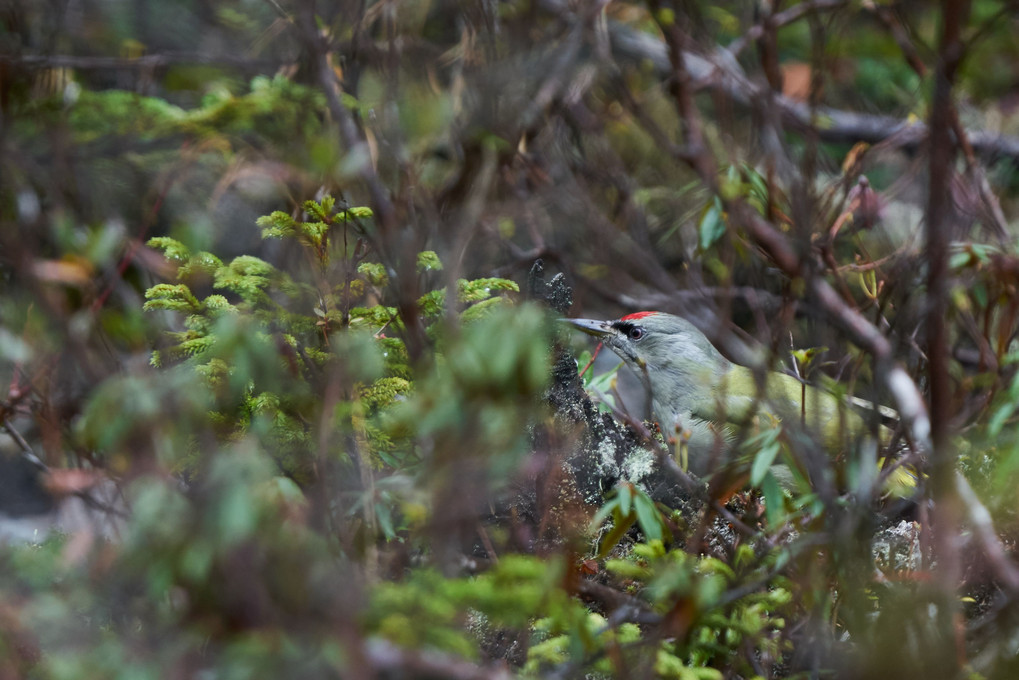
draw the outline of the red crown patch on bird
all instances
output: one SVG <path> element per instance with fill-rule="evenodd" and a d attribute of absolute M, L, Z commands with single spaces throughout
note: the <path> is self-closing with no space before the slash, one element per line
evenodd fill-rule
<path fill-rule="evenodd" d="M 639 320 L 651 315 L 657 314 L 659 312 L 649 311 L 643 311 L 630 314 L 625 316 L 620 319 L 622 321 L 634 321 Z"/>

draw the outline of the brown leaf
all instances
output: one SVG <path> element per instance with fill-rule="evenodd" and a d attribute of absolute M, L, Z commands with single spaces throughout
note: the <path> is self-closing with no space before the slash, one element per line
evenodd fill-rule
<path fill-rule="evenodd" d="M 796 101 L 807 101 L 810 95 L 811 79 L 811 68 L 809 64 L 800 62 L 786 62 L 781 65 L 782 76 L 782 91 L 785 96 Z"/>
<path fill-rule="evenodd" d="M 31 267 L 33 275 L 41 281 L 65 284 L 77 287 L 87 285 L 91 279 L 92 269 L 86 262 L 75 260 L 36 260 Z"/>

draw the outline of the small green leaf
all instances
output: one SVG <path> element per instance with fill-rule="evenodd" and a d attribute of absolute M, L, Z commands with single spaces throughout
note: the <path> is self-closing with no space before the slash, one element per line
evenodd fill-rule
<path fill-rule="evenodd" d="M 223 261 L 211 253 L 202 251 L 195 254 L 179 267 L 178 272 L 178 279 L 182 280 L 200 273 L 208 275 L 214 275 L 216 271 L 224 266 Z"/>
<path fill-rule="evenodd" d="M 621 482 L 618 487 L 618 494 L 619 508 L 622 515 L 626 516 L 630 514 L 633 495 L 633 485 L 629 482 Z"/>
<path fill-rule="evenodd" d="M 591 520 L 590 525 L 593 530 L 597 530 L 606 519 L 615 512 L 618 512 L 619 507 L 618 496 L 606 501 L 602 506 L 595 514 Z"/>
<path fill-rule="evenodd" d="M 393 524 L 391 511 L 384 501 L 375 503 L 375 514 L 379 527 L 387 539 L 391 540 L 397 536 Z"/>
<path fill-rule="evenodd" d="M 1000 405 L 994 412 L 988 422 L 987 430 L 989 439 L 996 439 L 1000 434 L 1005 424 L 1009 418 L 1015 411 L 1016 405 L 1010 402 Z"/>
<path fill-rule="evenodd" d="M 189 287 L 183 284 L 157 284 L 146 291 L 145 296 L 147 301 L 143 304 L 143 309 L 147 311 L 159 309 L 191 313 L 201 310 L 201 305 L 192 293 Z"/>
<path fill-rule="evenodd" d="M 373 211 L 367 207 L 353 207 L 339 214 L 341 215 L 339 216 L 345 219 L 349 218 L 362 219 L 373 217 Z"/>
<path fill-rule="evenodd" d="M 275 211 L 269 215 L 256 219 L 256 225 L 262 228 L 262 234 L 263 238 L 282 238 L 296 234 L 297 222 L 288 214 L 281 211 Z"/>
<path fill-rule="evenodd" d="M 638 523 L 648 541 L 658 540 L 659 541 L 663 540 L 663 534 L 660 514 L 649 497 L 643 494 L 638 494 L 634 499 L 634 508 L 637 518 Z"/>
<path fill-rule="evenodd" d="M 321 201 L 320 204 L 325 215 L 331 215 L 335 206 L 335 200 L 330 194 L 326 194 Z"/>
<path fill-rule="evenodd" d="M 426 271 L 441 271 L 443 266 L 437 254 L 433 251 L 422 251 L 417 256 L 417 272 L 420 273 Z"/>
<path fill-rule="evenodd" d="M 716 196 L 705 210 L 698 225 L 699 243 L 698 243 L 700 250 L 706 251 L 723 236 L 726 230 L 723 207 L 721 202 Z"/>
<path fill-rule="evenodd" d="M 765 513 L 770 527 L 779 527 L 785 521 L 784 497 L 780 486 L 775 476 L 769 471 L 765 476 L 760 485 L 761 490 L 765 503 Z"/>
<path fill-rule="evenodd" d="M 750 482 L 752 486 L 759 486 L 769 472 L 770 468 L 781 449 L 781 446 L 777 440 L 773 440 L 759 450 L 755 458 L 751 469 Z"/>
<path fill-rule="evenodd" d="M 145 244 L 154 249 L 162 250 L 166 259 L 183 262 L 190 258 L 190 250 L 182 243 L 174 239 L 167 237 L 153 237 Z"/>
<path fill-rule="evenodd" d="M 384 267 L 381 263 L 363 262 L 358 267 L 358 273 L 365 277 L 372 286 L 383 287 L 388 284 L 388 276 Z"/>
<path fill-rule="evenodd" d="M 597 558 L 601 559 L 608 555 L 632 526 L 637 519 L 636 515 L 622 516 L 617 513 L 615 514 L 613 527 L 602 537 Z"/>
<path fill-rule="evenodd" d="M 304 211 L 318 220 L 322 222 L 328 222 L 330 219 L 329 211 L 317 202 L 308 200 L 304 202 L 303 207 Z"/>
<path fill-rule="evenodd" d="M 984 283 L 976 283 L 970 290 L 971 293 L 976 303 L 983 308 L 988 306 L 988 292 Z"/>

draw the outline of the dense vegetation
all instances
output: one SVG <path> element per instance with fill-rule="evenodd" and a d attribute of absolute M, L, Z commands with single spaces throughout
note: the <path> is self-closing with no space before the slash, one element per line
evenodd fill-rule
<path fill-rule="evenodd" d="M 1017 8 L 1013 2 L 803 0 L 799 2 L 568 3 L 557 0 L 510 0 L 500 3 L 203 0 L 42 2 L 9 0 L 0 6 L 0 480 L 0 678 L 162 677 L 539 678 L 1015 677 L 1017 662 L 1019 407 L 1019 172 Z M 702 481 L 686 474 L 677 441 L 648 421 L 635 380 L 566 329 L 559 317 L 615 318 L 645 308 L 685 314 L 733 359 L 749 347 L 824 389 L 888 406 L 833 452 L 789 423 L 761 418 L 736 439 L 734 460 Z M 777 461 L 792 475 L 781 485 L 769 471 Z"/>

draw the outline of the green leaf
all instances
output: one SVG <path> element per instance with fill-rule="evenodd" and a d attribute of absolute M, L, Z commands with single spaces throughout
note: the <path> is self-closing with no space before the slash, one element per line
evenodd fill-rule
<path fill-rule="evenodd" d="M 715 197 L 707 207 L 699 223 L 698 228 L 699 240 L 698 244 L 701 251 L 706 251 L 723 236 L 726 230 L 726 224 L 724 216 L 724 212 L 721 200 Z"/>
<path fill-rule="evenodd" d="M 634 488 L 632 484 L 624 481 L 619 484 L 618 489 L 618 496 L 619 508 L 622 515 L 626 516 L 630 514 Z"/>
<path fill-rule="evenodd" d="M 426 271 L 441 271 L 443 266 L 437 254 L 433 251 L 423 251 L 417 254 L 417 272 L 420 273 Z"/>
<path fill-rule="evenodd" d="M 651 499 L 643 493 L 639 493 L 634 499 L 634 508 L 637 518 L 638 523 L 648 541 L 656 540 L 661 541 L 663 537 L 661 516 Z"/>
<path fill-rule="evenodd" d="M 363 327 L 366 325 L 372 327 L 374 331 L 394 321 L 397 317 L 397 308 L 378 305 L 369 308 L 361 307 L 355 307 L 350 310 L 351 325 Z"/>
<path fill-rule="evenodd" d="M 497 278 L 484 278 L 469 281 L 463 279 L 457 280 L 458 301 L 462 303 L 478 302 L 489 298 L 497 291 L 506 291 L 519 292 L 519 288 L 516 283 L 507 279 Z"/>
<path fill-rule="evenodd" d="M 383 264 L 378 263 L 368 262 L 362 262 L 358 267 L 358 273 L 362 275 L 372 286 L 383 287 L 388 284 L 388 275 Z"/>
<path fill-rule="evenodd" d="M 618 495 L 607 500 L 591 519 L 590 524 L 592 530 L 597 530 L 606 519 L 615 512 L 618 513 L 619 508 Z"/>
<path fill-rule="evenodd" d="M 1016 407 L 1014 403 L 1009 402 L 1001 405 L 994 411 L 988 422 L 987 431 L 988 437 L 993 440 L 999 436 L 1005 424 L 1015 411 Z"/>
<path fill-rule="evenodd" d="M 323 208 L 319 203 L 310 200 L 304 202 L 303 207 L 304 211 L 318 220 L 322 222 L 328 222 L 331 216 L 328 211 Z"/>
<path fill-rule="evenodd" d="M 394 528 L 391 511 L 385 502 L 380 501 L 375 504 L 375 514 L 379 527 L 387 539 L 391 540 L 396 537 L 396 532 Z"/>
<path fill-rule="evenodd" d="M 200 273 L 214 276 L 216 271 L 224 266 L 223 262 L 217 257 L 211 253 L 203 251 L 193 255 L 184 263 L 178 269 L 178 279 L 185 279 Z"/>
<path fill-rule="evenodd" d="M 467 324 L 482 318 L 488 315 L 497 308 L 507 305 L 508 301 L 502 297 L 494 297 L 487 300 L 482 301 L 472 305 L 465 310 L 460 316 L 461 322 Z"/>
<path fill-rule="evenodd" d="M 324 215 L 331 215 L 335 206 L 335 199 L 331 194 L 326 194 L 323 198 L 320 203 Z"/>
<path fill-rule="evenodd" d="M 951 255 L 949 262 L 949 268 L 953 270 L 960 269 L 968 265 L 973 258 L 970 252 L 963 252 L 958 252 Z"/>
<path fill-rule="evenodd" d="M 329 229 L 329 224 L 324 221 L 308 222 L 300 223 L 301 232 L 315 245 L 320 245 Z"/>
<path fill-rule="evenodd" d="M 603 395 L 609 395 L 613 387 L 613 383 L 617 380 L 618 372 L 624 364 L 621 362 L 612 369 L 589 379 L 588 387 L 592 390 Z M 592 370 L 589 370 L 588 374 L 592 374 Z"/>
<path fill-rule="evenodd" d="M 373 211 L 367 207 L 353 207 L 339 214 L 338 217 L 346 220 L 351 218 L 356 219 L 364 219 L 373 217 Z"/>
<path fill-rule="evenodd" d="M 751 470 L 750 479 L 751 486 L 759 486 L 770 468 L 781 449 L 781 445 L 777 440 L 773 440 L 760 449 L 754 459 Z"/>
<path fill-rule="evenodd" d="M 292 216 L 281 211 L 274 211 L 268 216 L 261 217 L 256 220 L 256 225 L 262 228 L 262 238 L 282 238 L 294 235 L 297 231 L 297 223 Z"/>
<path fill-rule="evenodd" d="M 238 311 L 236 307 L 230 303 L 223 295 L 214 294 L 206 297 L 202 302 L 204 308 L 211 318 L 215 318 L 224 313 L 235 313 Z"/>
<path fill-rule="evenodd" d="M 765 503 L 765 513 L 770 527 L 779 527 L 785 520 L 784 496 L 780 486 L 775 476 L 769 471 L 765 476 L 761 483 L 761 490 Z"/>
<path fill-rule="evenodd" d="M 168 259 L 183 262 L 187 261 L 191 255 L 190 250 L 182 243 L 170 237 L 153 237 L 146 243 L 149 247 L 163 251 L 164 256 Z"/>
<path fill-rule="evenodd" d="M 143 309 L 147 311 L 161 309 L 190 313 L 199 312 L 202 306 L 192 293 L 189 287 L 183 284 L 157 284 L 146 291 L 145 296 L 147 301 L 143 304 Z"/>
<path fill-rule="evenodd" d="M 612 527 L 602 538 L 600 542 L 597 558 L 601 559 L 608 555 L 625 535 L 637 520 L 637 516 L 633 514 L 625 516 L 616 513 L 614 517 L 614 523 Z"/>
<path fill-rule="evenodd" d="M 438 289 L 425 294 L 418 299 L 418 307 L 422 316 L 427 317 L 436 317 L 441 315 L 444 306 L 446 290 L 442 289 Z"/>

